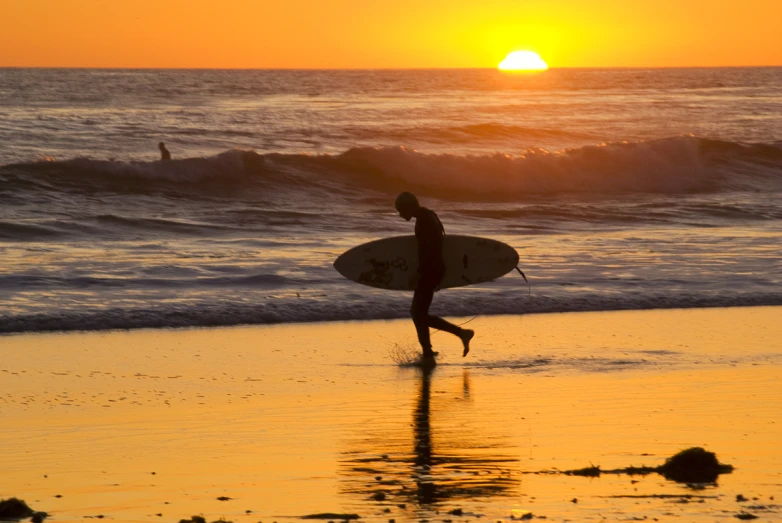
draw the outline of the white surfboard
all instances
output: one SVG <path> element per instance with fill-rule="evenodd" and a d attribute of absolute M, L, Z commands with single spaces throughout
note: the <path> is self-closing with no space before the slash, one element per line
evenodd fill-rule
<path fill-rule="evenodd" d="M 346 278 L 371 287 L 394 290 L 410 290 L 409 283 L 410 275 L 418 270 L 418 248 L 415 236 L 409 235 L 380 239 L 357 246 L 340 255 L 334 262 L 335 269 Z M 518 253 L 510 246 L 500 241 L 478 237 L 455 235 L 446 235 L 444 239 L 443 256 L 446 267 L 446 272 L 439 289 L 470 285 L 494 280 L 508 273 L 518 265 L 519 260 Z"/>

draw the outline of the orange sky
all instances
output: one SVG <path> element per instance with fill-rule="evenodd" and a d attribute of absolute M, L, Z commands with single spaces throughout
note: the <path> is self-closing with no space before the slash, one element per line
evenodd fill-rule
<path fill-rule="evenodd" d="M 276 68 L 406 68 L 429 67 L 495 67 L 510 50 L 527 49 L 536 51 L 553 67 L 782 65 L 782 38 L 778 24 L 782 17 L 782 0 L 456 0 L 0 0 L 0 66 Z"/>

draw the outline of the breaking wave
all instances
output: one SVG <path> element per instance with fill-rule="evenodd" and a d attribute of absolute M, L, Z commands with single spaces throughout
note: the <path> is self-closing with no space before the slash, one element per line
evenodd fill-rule
<path fill-rule="evenodd" d="M 174 196 L 184 193 L 209 194 L 240 189 L 250 195 L 255 191 L 315 191 L 326 199 L 332 194 L 353 194 L 368 190 L 384 192 L 412 189 L 423 195 L 442 198 L 511 201 L 530 196 L 563 193 L 594 194 L 619 194 L 642 193 L 685 194 L 730 191 L 782 191 L 782 144 L 746 144 L 705 139 L 692 136 L 678 136 L 659 140 L 611 143 L 553 151 L 528 149 L 515 154 L 500 153 L 483 155 L 429 154 L 403 147 L 353 148 L 339 155 L 260 154 L 247 150 L 229 150 L 212 157 L 150 162 L 137 162 L 79 159 L 6 165 L 0 169 L 0 201 L 13 199 L 18 192 L 83 191 L 102 191 L 139 193 L 162 192 Z"/>

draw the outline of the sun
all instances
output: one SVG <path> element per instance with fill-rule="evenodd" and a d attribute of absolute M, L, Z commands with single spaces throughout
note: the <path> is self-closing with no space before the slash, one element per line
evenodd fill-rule
<path fill-rule="evenodd" d="M 548 65 L 543 61 L 537 53 L 530 51 L 522 50 L 524 51 L 516 51 L 509 53 L 505 59 L 497 66 L 501 71 L 543 71 L 548 69 Z"/>

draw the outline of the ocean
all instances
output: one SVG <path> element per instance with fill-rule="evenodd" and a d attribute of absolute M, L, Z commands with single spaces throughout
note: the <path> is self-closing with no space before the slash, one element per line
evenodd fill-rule
<path fill-rule="evenodd" d="M 412 225 L 397 216 L 392 203 L 399 190 L 410 190 L 439 214 L 447 233 L 490 236 L 516 247 L 530 286 L 514 272 L 494 282 L 438 292 L 432 310 L 448 316 L 782 304 L 782 68 L 698 69 L 557 69 L 534 75 L 510 75 L 492 70 L 388 70 L 354 71 L 0 69 L 0 329 L 1 333 L 253 324 L 407 317 L 410 293 L 375 290 L 343 279 L 331 266 L 335 258 L 350 247 L 376 238 L 412 233 Z M 174 158 L 162 163 L 156 144 L 163 140 Z"/>

